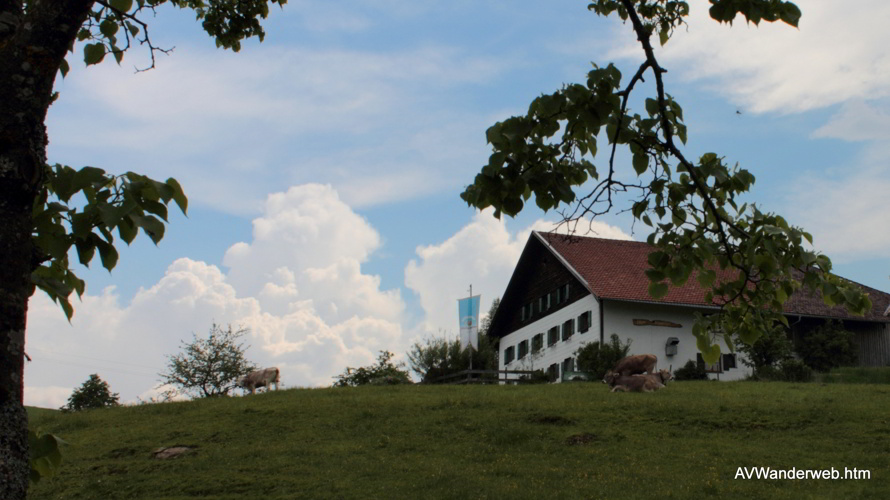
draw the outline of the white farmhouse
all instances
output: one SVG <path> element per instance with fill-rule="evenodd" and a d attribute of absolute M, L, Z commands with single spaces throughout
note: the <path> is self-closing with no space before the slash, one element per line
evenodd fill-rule
<path fill-rule="evenodd" d="M 524 249 L 490 325 L 489 334 L 499 339 L 499 369 L 504 370 L 545 370 L 553 380 L 560 380 L 569 372 L 576 371 L 575 352 L 585 343 L 608 340 L 613 332 L 623 341 L 632 340 L 631 354 L 652 353 L 659 357 L 658 368 L 681 367 L 690 360 L 701 361 L 692 332 L 693 312 L 712 313 L 717 307 L 705 301 L 705 291 L 693 276 L 682 287 L 671 287 L 667 295 L 657 301 L 648 295 L 648 279 L 644 273 L 649 268 L 648 255 L 653 248 L 646 243 L 585 237 L 568 237 L 547 233 L 533 232 Z M 808 330 L 830 318 L 842 320 L 846 329 L 855 332 L 860 350 L 860 364 L 874 366 L 890 365 L 890 318 L 882 314 L 890 305 L 890 294 L 862 286 L 873 302 L 873 310 L 863 317 L 851 316 L 842 307 L 829 307 L 818 297 L 799 291 L 786 302 L 785 313 L 789 320 L 792 335 Z M 710 377 L 722 380 L 735 380 L 743 378 L 750 373 L 737 354 L 722 354 L 718 363 L 707 367 Z"/>

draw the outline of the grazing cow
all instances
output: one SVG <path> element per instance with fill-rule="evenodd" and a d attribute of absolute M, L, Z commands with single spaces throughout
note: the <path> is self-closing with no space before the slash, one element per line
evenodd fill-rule
<path fill-rule="evenodd" d="M 279 368 L 273 367 L 253 371 L 237 380 L 237 386 L 249 390 L 251 394 L 254 394 L 256 389 L 262 387 L 269 389 L 273 383 L 277 391 L 279 380 Z"/>
<path fill-rule="evenodd" d="M 620 374 L 626 376 L 642 373 L 653 374 L 657 363 L 657 357 L 652 354 L 636 355 L 628 356 L 620 360 L 615 366 L 612 371 Z"/>
<path fill-rule="evenodd" d="M 630 392 L 650 392 L 664 387 L 667 381 L 671 380 L 673 377 L 670 370 L 663 369 L 658 372 L 653 374 L 641 374 L 626 376 L 616 372 L 608 372 L 602 381 L 612 387 L 611 392 L 621 391 Z"/>

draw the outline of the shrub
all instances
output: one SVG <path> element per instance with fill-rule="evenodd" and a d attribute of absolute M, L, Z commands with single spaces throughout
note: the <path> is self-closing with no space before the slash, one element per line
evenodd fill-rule
<path fill-rule="evenodd" d="M 780 369 L 782 380 L 792 382 L 808 382 L 812 380 L 813 376 L 813 370 L 802 361 L 794 358 L 790 358 L 783 361 L 780 366 Z"/>
<path fill-rule="evenodd" d="M 737 350 L 745 355 L 741 357 L 741 362 L 754 370 L 755 374 L 767 367 L 775 367 L 792 356 L 792 345 L 782 325 L 775 325 L 771 330 L 764 332 L 761 336 L 753 345 L 749 345 L 738 339 L 736 343 Z M 767 372 L 772 373 L 768 368 Z"/>
<path fill-rule="evenodd" d="M 470 349 L 461 349 L 460 340 L 456 339 L 449 341 L 444 338 L 428 338 L 422 342 L 416 342 L 407 354 L 408 360 L 412 370 L 421 377 L 421 382 L 430 383 L 441 377 L 459 372 L 470 368 Z M 472 353 L 472 369 L 491 370 L 498 370 L 498 364 L 496 343 L 486 335 L 479 334 L 479 350 Z"/>
<path fill-rule="evenodd" d="M 355 368 L 347 367 L 343 374 L 336 376 L 337 381 L 332 385 L 335 387 L 344 387 L 368 385 L 385 385 L 408 384 L 412 383 L 409 374 L 402 369 L 404 363 L 394 364 L 390 361 L 394 353 L 387 351 L 380 351 L 376 365 L 372 365 L 365 367 Z"/>
<path fill-rule="evenodd" d="M 585 344 L 575 352 L 575 354 L 579 371 L 591 373 L 597 380 L 602 379 L 607 371 L 611 370 L 615 366 L 617 362 L 628 355 L 631 343 L 630 339 L 624 344 L 622 344 L 617 334 L 612 333 L 609 341 L 602 344 L 598 341 Z"/>
<path fill-rule="evenodd" d="M 795 348 L 800 357 L 809 367 L 818 372 L 827 372 L 836 367 L 855 365 L 858 358 L 858 353 L 854 334 L 844 329 L 841 322 L 834 320 L 830 320 L 801 336 L 800 337 Z"/>
<path fill-rule="evenodd" d="M 674 380 L 707 380 L 708 378 L 704 366 L 699 366 L 694 360 L 689 360 L 684 366 L 674 371 Z"/>
<path fill-rule="evenodd" d="M 104 381 L 96 374 L 92 374 L 79 388 L 75 389 L 69 398 L 67 405 L 60 408 L 63 411 L 77 411 L 115 406 L 119 406 L 119 395 L 116 393 L 111 393 L 108 383 Z"/>

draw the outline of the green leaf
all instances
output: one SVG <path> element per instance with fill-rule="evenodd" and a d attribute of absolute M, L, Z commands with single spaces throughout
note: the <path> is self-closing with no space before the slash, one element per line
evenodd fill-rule
<path fill-rule="evenodd" d="M 651 282 L 659 282 L 665 279 L 666 275 L 664 271 L 655 269 L 647 269 L 645 272 L 646 275 Z"/>
<path fill-rule="evenodd" d="M 719 360 L 721 352 L 720 346 L 716 344 L 713 344 L 702 347 L 700 344 L 698 349 L 701 351 L 702 357 L 705 362 L 709 364 L 714 364 Z"/>
<path fill-rule="evenodd" d="M 782 21 L 792 26 L 797 27 L 802 14 L 799 8 L 794 4 L 790 2 L 785 2 L 782 6 L 782 10 L 780 14 L 780 17 Z"/>
<path fill-rule="evenodd" d="M 704 287 L 711 287 L 716 280 L 716 273 L 714 270 L 706 269 L 698 272 L 697 278 L 698 282 Z"/>
<path fill-rule="evenodd" d="M 110 5 L 116 10 L 122 13 L 128 13 L 131 8 L 133 4 L 133 0 L 111 0 Z"/>
<path fill-rule="evenodd" d="M 97 64 L 103 60 L 106 53 L 106 49 L 103 43 L 93 43 L 91 44 L 87 44 L 84 48 L 84 60 L 87 65 L 92 65 Z"/>
<path fill-rule="evenodd" d="M 163 223 L 152 215 L 134 215 L 131 216 L 134 224 L 142 228 L 146 235 L 148 235 L 156 245 L 163 239 L 165 228 Z"/>
<path fill-rule="evenodd" d="M 648 162 L 649 158 L 645 151 L 641 150 L 634 153 L 633 158 L 633 167 L 637 174 L 640 175 L 646 171 L 648 167 Z"/>
<path fill-rule="evenodd" d="M 669 31 L 666 29 L 662 29 L 660 30 L 659 31 L 659 40 L 661 45 L 664 46 L 667 42 L 669 38 Z"/>
<path fill-rule="evenodd" d="M 70 69 L 68 62 L 64 59 L 62 59 L 60 63 L 59 70 L 63 78 L 67 75 Z"/>
<path fill-rule="evenodd" d="M 668 285 L 663 283 L 650 282 L 648 289 L 648 293 L 652 298 L 657 300 L 663 298 L 668 292 Z"/>
<path fill-rule="evenodd" d="M 99 26 L 100 31 L 105 37 L 110 38 L 114 36 L 117 32 L 119 28 L 118 23 L 110 19 L 107 18 L 101 22 Z"/>
<path fill-rule="evenodd" d="M 126 216 L 121 219 L 117 227 L 119 235 L 123 241 L 127 243 L 128 245 L 134 240 L 138 233 L 138 228 L 130 216 Z"/>
<path fill-rule="evenodd" d="M 184 215 L 187 213 L 188 201 L 186 196 L 177 180 L 173 178 L 168 178 L 165 183 L 172 188 L 173 192 L 172 198 L 176 203 Z M 526 191 L 531 192 L 527 187 Z M 524 199 L 528 199 L 527 195 Z"/>
<path fill-rule="evenodd" d="M 113 245 L 103 241 L 101 242 L 97 241 L 97 246 L 99 250 L 101 261 L 104 268 L 110 271 L 115 267 L 119 257 L 118 253 Z"/>

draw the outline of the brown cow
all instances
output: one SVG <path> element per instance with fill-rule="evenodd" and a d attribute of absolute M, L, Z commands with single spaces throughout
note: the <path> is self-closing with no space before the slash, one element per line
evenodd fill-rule
<path fill-rule="evenodd" d="M 270 387 L 274 383 L 276 391 L 278 389 L 279 377 L 279 368 L 273 367 L 253 371 L 237 380 L 237 386 L 249 390 L 251 394 L 254 394 L 256 389 L 262 387 L 266 387 L 268 391 Z"/>
<path fill-rule="evenodd" d="M 657 357 L 652 354 L 641 354 L 637 355 L 628 356 L 620 360 L 615 366 L 612 371 L 616 372 L 622 375 L 627 376 L 642 373 L 653 374 L 657 363 Z"/>
<path fill-rule="evenodd" d="M 611 392 L 621 391 L 630 392 L 650 392 L 664 387 L 667 382 L 673 378 L 672 374 L 670 370 L 663 369 L 654 374 L 641 374 L 628 376 L 624 376 L 616 372 L 608 372 L 602 381 L 608 384 L 612 387 Z"/>

